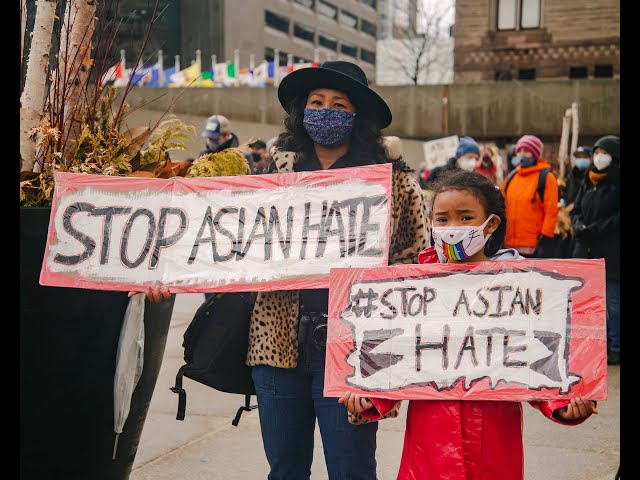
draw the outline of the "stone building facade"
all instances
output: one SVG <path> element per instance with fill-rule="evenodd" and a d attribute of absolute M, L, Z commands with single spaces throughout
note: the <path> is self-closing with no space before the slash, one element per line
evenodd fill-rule
<path fill-rule="evenodd" d="M 525 80 L 603 78 L 620 78 L 620 0 L 457 0 L 456 5 L 454 60 L 454 83 L 477 82 L 491 80 Z"/>

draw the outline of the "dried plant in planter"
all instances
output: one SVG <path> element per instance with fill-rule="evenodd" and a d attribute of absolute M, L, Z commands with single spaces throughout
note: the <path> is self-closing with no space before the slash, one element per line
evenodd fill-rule
<path fill-rule="evenodd" d="M 248 147 L 245 144 L 236 148 L 229 148 L 217 153 L 213 153 L 202 156 L 194 160 L 193 164 L 186 174 L 186 177 L 205 177 L 224 176 L 249 175 L 251 172 L 249 165 L 242 151 Z"/>
<path fill-rule="evenodd" d="M 186 150 L 185 140 L 195 135 L 195 127 L 187 125 L 168 112 L 179 96 L 168 106 L 154 126 L 128 128 L 124 122 L 131 110 L 126 101 L 135 73 L 141 66 L 142 54 L 161 14 L 156 3 L 128 84 L 116 96 L 116 90 L 104 82 L 109 63 L 109 51 L 121 25 L 109 19 L 108 11 L 117 10 L 117 1 L 71 0 L 60 2 L 53 0 L 38 0 L 38 2 L 22 2 L 23 29 L 26 33 L 28 11 L 36 10 L 34 29 L 21 99 L 21 141 L 20 206 L 50 206 L 53 192 L 55 171 L 121 176 L 133 175 L 166 178 L 177 175 L 186 176 L 190 161 L 172 165 L 167 153 L 172 150 Z M 50 63 L 47 53 L 53 43 L 54 57 Z M 23 55 L 27 50 L 23 39 Z"/>
<path fill-rule="evenodd" d="M 44 169 L 40 172 L 21 172 L 20 203 L 24 206 L 41 206 L 50 204 L 53 192 L 53 172 L 58 171 L 119 176 L 145 176 L 163 178 L 185 175 L 192 162 L 183 162 L 176 164 L 179 168 L 170 168 L 172 174 L 167 175 L 165 171 L 167 164 L 172 165 L 167 153 L 172 150 L 187 150 L 185 140 L 195 135 L 195 128 L 172 116 L 159 123 L 154 131 L 149 127 L 140 127 L 129 129 L 123 126 L 123 122 L 114 117 L 112 106 L 115 98 L 115 90 L 109 87 L 109 91 L 99 97 L 98 104 L 90 121 L 86 118 L 87 112 L 83 112 L 79 136 L 72 141 L 72 147 L 66 151 L 56 149 L 55 145 L 59 140 L 60 132 L 45 122 L 36 128 L 36 134 L 39 138 L 38 147 L 49 144 L 44 157 Z M 123 112 L 129 111 L 126 104 Z"/>

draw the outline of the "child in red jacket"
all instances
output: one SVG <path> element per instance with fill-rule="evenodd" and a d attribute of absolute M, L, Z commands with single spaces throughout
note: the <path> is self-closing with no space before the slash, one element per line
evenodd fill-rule
<path fill-rule="evenodd" d="M 522 423 L 522 403 L 511 401 L 411 400 L 408 408 L 403 452 L 397 480 L 523 480 L 524 474 Z M 486 178 L 478 173 L 456 170 L 443 175 L 433 187 L 435 192 L 431 210 L 432 230 L 435 246 L 427 249 L 419 255 L 419 263 L 474 262 L 523 259 L 514 248 L 500 250 L 506 231 L 505 203 L 501 191 Z M 574 425 L 581 423 L 597 410 L 596 402 L 579 397 L 570 400 L 530 401 L 530 404 L 556 423 Z M 393 400 L 366 398 L 348 392 L 338 401 L 348 407 L 351 423 L 365 423 L 396 415 L 400 402 Z M 452 245 L 443 241 L 453 237 L 457 239 L 463 236 L 471 241 L 462 248 L 462 242 Z M 483 229 L 483 235 L 465 235 L 465 231 Z"/>

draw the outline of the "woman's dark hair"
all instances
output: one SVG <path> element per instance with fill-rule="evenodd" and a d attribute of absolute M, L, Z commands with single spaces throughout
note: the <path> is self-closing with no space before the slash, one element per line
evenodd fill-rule
<path fill-rule="evenodd" d="M 500 217 L 501 221 L 496 230 L 491 236 L 485 245 L 484 252 L 487 257 L 492 257 L 502 247 L 506 232 L 507 223 L 505 201 L 501 190 L 488 179 L 479 173 L 467 171 L 460 169 L 443 172 L 438 177 L 431 188 L 434 193 L 431 200 L 430 211 L 432 210 L 433 204 L 438 194 L 446 191 L 455 190 L 466 190 L 470 192 L 479 199 L 484 207 L 487 217 L 492 213 Z"/>
<path fill-rule="evenodd" d="M 355 166 L 386 163 L 393 162 L 394 169 L 409 173 L 414 171 L 401 159 L 393 161 L 387 156 L 387 152 L 382 142 L 382 135 L 375 116 L 360 106 L 356 105 L 357 111 L 351 136 L 350 149 L 359 153 L 353 158 L 357 162 Z M 313 143 L 303 126 L 304 111 L 307 101 L 307 94 L 295 98 L 290 102 L 287 109 L 288 113 L 284 121 L 285 130 L 278 137 L 274 145 L 286 151 L 303 152 L 313 152 Z"/>

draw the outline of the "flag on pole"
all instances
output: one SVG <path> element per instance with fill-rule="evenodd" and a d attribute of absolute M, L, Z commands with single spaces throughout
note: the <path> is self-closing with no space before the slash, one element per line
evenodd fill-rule
<path fill-rule="evenodd" d="M 144 86 L 151 87 L 160 87 L 160 71 L 161 66 L 159 62 L 158 62 L 150 68 L 145 74 L 142 79 Z"/>
<path fill-rule="evenodd" d="M 264 61 L 254 69 L 253 74 L 254 86 L 265 86 L 268 84 L 269 74 L 269 62 Z"/>
<path fill-rule="evenodd" d="M 244 86 L 254 86 L 254 76 L 252 71 L 248 68 L 239 69 L 238 77 L 238 81 L 239 85 Z"/>
<path fill-rule="evenodd" d="M 170 81 L 170 76 L 177 72 L 175 67 L 176 66 L 172 67 L 171 67 L 164 70 L 164 83 L 159 86 L 165 87 L 169 85 Z"/>
<path fill-rule="evenodd" d="M 216 86 L 214 82 L 213 81 L 213 73 L 211 69 L 209 69 L 202 72 L 202 78 L 200 83 L 200 87 L 214 87 Z"/>
<path fill-rule="evenodd" d="M 234 64 L 225 62 L 221 63 L 217 63 L 214 67 L 213 76 L 213 80 L 216 86 L 222 86 L 226 87 L 234 85 L 237 85 L 238 82 L 236 77 L 235 68 Z"/>
<path fill-rule="evenodd" d="M 198 64 L 194 63 L 188 67 L 175 73 L 170 76 L 170 87 L 186 87 L 190 85 L 193 86 L 192 83 L 198 76 L 199 70 Z"/>
<path fill-rule="evenodd" d="M 122 78 L 123 74 L 122 64 L 119 60 L 115 65 L 111 67 L 107 70 L 99 81 L 99 86 L 105 85 L 115 81 L 117 79 Z"/>

